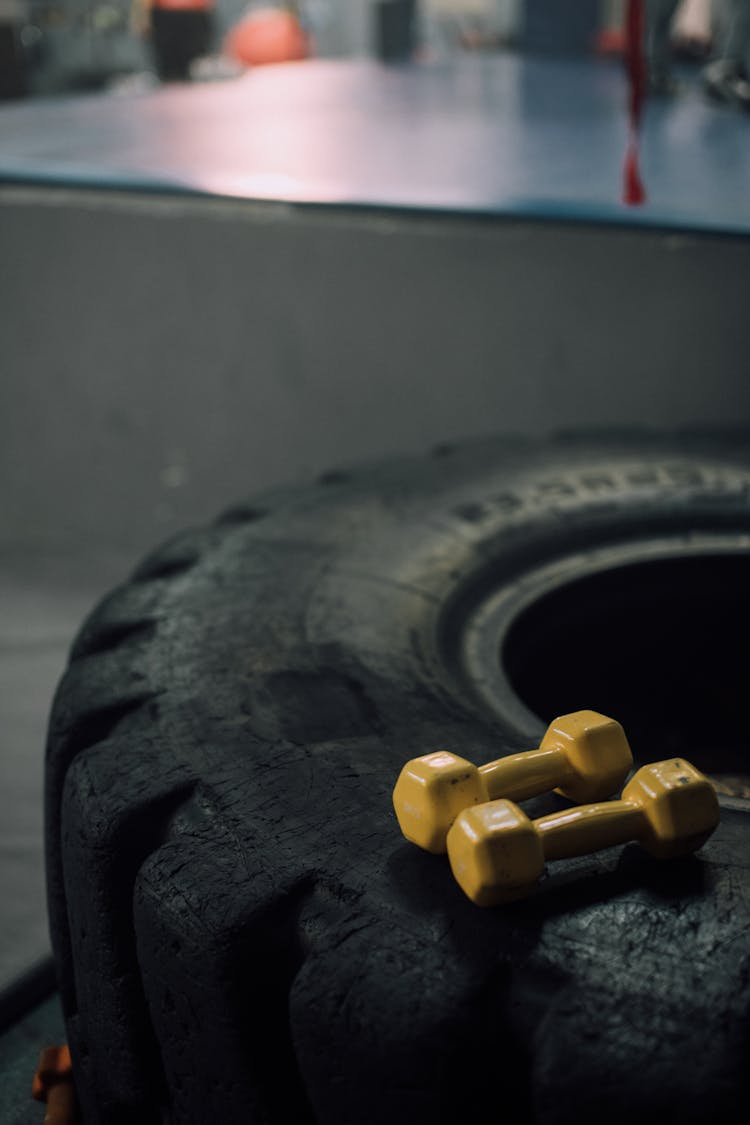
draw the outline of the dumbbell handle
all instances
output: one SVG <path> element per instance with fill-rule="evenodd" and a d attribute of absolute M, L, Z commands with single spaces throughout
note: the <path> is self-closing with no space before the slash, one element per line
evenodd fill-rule
<path fill-rule="evenodd" d="M 503 798 L 518 802 L 558 787 L 571 775 L 571 769 L 566 755 L 555 747 L 524 752 L 506 757 L 479 767 L 479 772 L 483 779 L 491 800 Z"/>
<path fill-rule="evenodd" d="M 640 804 L 626 799 L 580 806 L 560 811 L 535 820 L 533 824 L 542 838 L 545 860 L 555 860 L 586 854 L 608 847 L 639 839 L 645 822 L 645 814 Z"/>

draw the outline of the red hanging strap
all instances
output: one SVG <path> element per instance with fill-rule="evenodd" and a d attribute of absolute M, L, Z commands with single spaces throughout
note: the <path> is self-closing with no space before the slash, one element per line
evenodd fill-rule
<path fill-rule="evenodd" d="M 629 120 L 629 138 L 624 167 L 623 202 L 628 205 L 639 205 L 645 203 L 646 195 L 639 169 L 639 133 L 646 94 L 647 72 L 644 51 L 644 35 L 645 27 L 644 0 L 627 0 L 626 29 L 626 67 L 629 84 L 628 112 Z"/>

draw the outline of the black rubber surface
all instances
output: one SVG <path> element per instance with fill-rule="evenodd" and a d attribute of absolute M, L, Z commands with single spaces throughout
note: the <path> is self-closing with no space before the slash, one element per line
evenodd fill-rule
<path fill-rule="evenodd" d="M 229 511 L 216 525 L 183 534 L 155 553 L 83 624 L 53 708 L 47 767 L 48 898 L 62 997 L 86 1123 L 159 1122 L 165 1106 L 172 1122 L 385 1124 L 484 1121 L 733 1122 L 747 1119 L 749 821 L 742 802 L 726 798 L 718 832 L 696 859 L 659 864 L 633 846 L 555 864 L 532 900 L 486 912 L 462 898 L 444 858 L 423 854 L 400 837 L 391 806 L 391 789 L 405 759 L 445 746 L 478 762 L 535 745 L 548 717 L 523 710 L 498 657 L 498 686 L 477 686 L 463 653 L 465 623 L 503 588 L 522 593 L 536 567 L 581 573 L 598 558 L 681 551 L 699 559 L 727 551 L 750 567 L 750 455 L 745 434 L 610 434 L 531 443 L 506 438 L 439 450 L 423 458 L 327 474 L 313 488 L 272 493 Z M 566 709 L 600 706 L 583 681 Z M 535 816 L 562 803 L 550 796 L 526 804 Z M 616 645 L 603 620 L 591 644 Z M 687 698 L 675 724 L 688 726 L 694 698 Z M 649 645 L 649 616 L 643 614 L 643 645 Z"/>

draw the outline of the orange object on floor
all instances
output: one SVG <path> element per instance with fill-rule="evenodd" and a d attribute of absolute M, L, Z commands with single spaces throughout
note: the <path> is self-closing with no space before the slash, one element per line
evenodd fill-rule
<path fill-rule="evenodd" d="M 605 56 L 620 56 L 624 55 L 627 48 L 627 38 L 625 30 L 621 28 L 614 29 L 604 29 L 597 34 L 595 40 L 595 50 L 598 55 Z"/>
<path fill-rule="evenodd" d="M 163 10 L 176 11 L 183 11 L 187 10 L 196 11 L 212 11 L 215 6 L 214 0 L 151 0 L 150 7 Z"/>
<path fill-rule="evenodd" d="M 78 1110 L 72 1071 L 72 1063 L 68 1045 L 48 1047 L 42 1050 L 32 1087 L 32 1097 L 47 1104 L 44 1125 L 74 1125 L 78 1118 Z"/>
<path fill-rule="evenodd" d="M 225 52 L 232 58 L 246 66 L 256 66 L 302 60 L 308 58 L 311 52 L 310 40 L 298 20 L 291 12 L 269 8 L 249 13 L 228 33 L 224 46 Z"/>

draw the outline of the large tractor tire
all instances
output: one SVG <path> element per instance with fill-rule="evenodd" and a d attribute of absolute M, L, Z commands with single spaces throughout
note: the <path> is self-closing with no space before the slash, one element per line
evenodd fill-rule
<path fill-rule="evenodd" d="M 165 544 L 99 606 L 81 629 L 52 711 L 47 764 L 47 855 L 52 939 L 85 1125 L 221 1123 L 225 1125 L 430 1125 L 478 1120 L 577 1125 L 583 1120 L 664 1125 L 746 1121 L 750 1028 L 750 726 L 746 704 L 750 670 L 750 451 L 746 433 L 644 434 L 565 435 L 547 442 L 502 438 L 435 450 L 427 457 L 328 473 L 312 487 L 269 493 Z M 637 763 L 682 754 L 715 780 L 722 805 L 721 826 L 696 858 L 659 862 L 632 845 L 555 863 L 531 899 L 482 911 L 461 894 L 444 857 L 425 854 L 400 836 L 390 797 L 405 760 L 444 747 L 478 763 L 535 746 L 551 718 L 583 707 L 613 715 L 626 727 Z M 527 802 L 526 811 L 538 816 L 565 803 L 553 794 Z"/>

